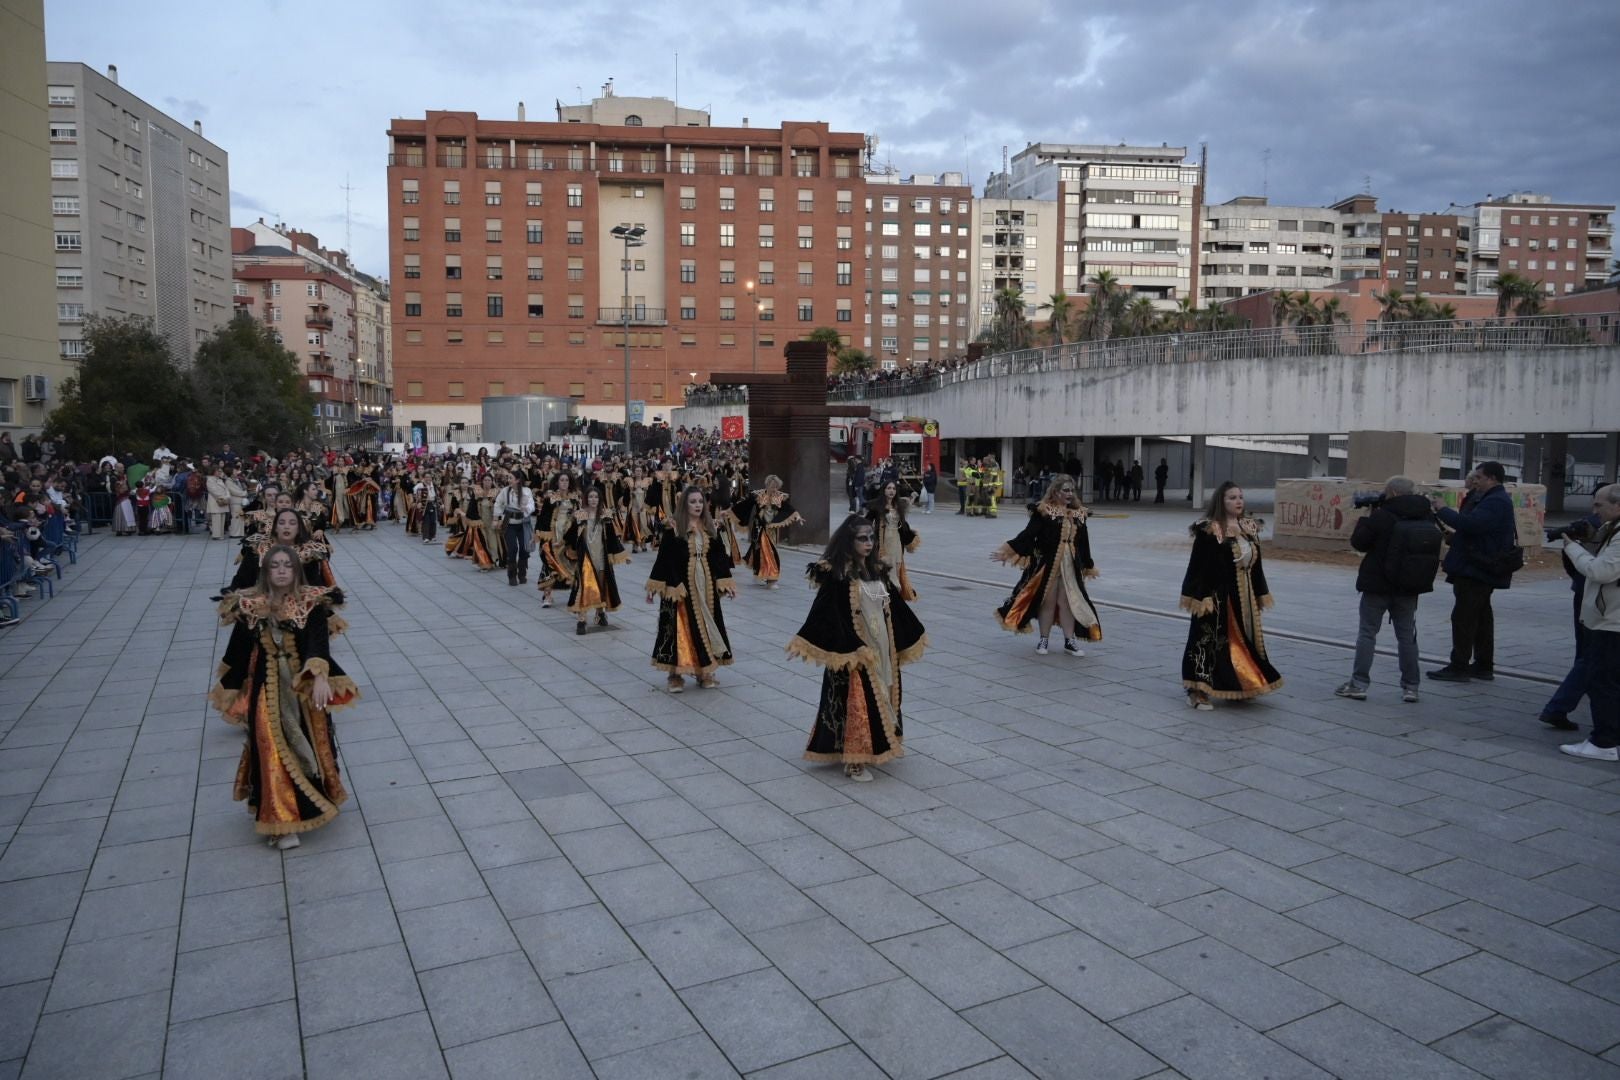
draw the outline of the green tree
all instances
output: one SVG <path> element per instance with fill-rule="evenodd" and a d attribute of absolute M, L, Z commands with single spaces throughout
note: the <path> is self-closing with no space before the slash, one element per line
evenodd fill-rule
<path fill-rule="evenodd" d="M 807 335 L 806 340 L 825 344 L 831 357 L 836 357 L 842 345 L 839 332 L 834 327 L 822 326 L 814 329 Z"/>
<path fill-rule="evenodd" d="M 875 358 L 862 349 L 854 347 L 845 347 L 837 351 L 834 367 L 835 372 L 840 374 L 862 372 L 869 370 L 876 364 Z"/>
<path fill-rule="evenodd" d="M 1060 290 L 1050 296 L 1048 301 L 1040 306 L 1040 310 L 1050 312 L 1047 328 L 1048 341 L 1054 345 L 1064 344 L 1068 337 L 1067 333 L 1073 310 L 1072 301 L 1064 291 Z"/>
<path fill-rule="evenodd" d="M 1110 271 L 1101 270 L 1090 278 L 1091 293 L 1086 312 L 1086 337 L 1092 340 L 1106 340 L 1112 332 L 1114 323 L 1122 314 L 1128 298 L 1116 275 Z"/>
<path fill-rule="evenodd" d="M 150 319 L 134 316 L 116 318 L 89 316 L 84 333 L 86 352 L 76 375 L 62 381 L 58 406 L 49 414 L 45 427 L 50 436 L 65 438 L 75 457 L 83 459 L 110 453 L 133 452 L 143 460 L 158 445 L 185 447 L 191 442 L 193 410 L 189 382 L 175 364 L 166 341 L 158 335 Z"/>
<path fill-rule="evenodd" d="M 1152 335 L 1160 331 L 1160 313 L 1150 297 L 1140 296 L 1128 302 L 1118 320 L 1121 336 L 1139 337 Z"/>
<path fill-rule="evenodd" d="M 227 442 L 244 447 L 262 447 L 278 453 L 307 444 L 314 433 L 314 397 L 307 388 L 296 356 L 277 341 L 271 328 L 242 312 L 200 345 L 190 376 L 201 445 L 212 446 Z"/>
<path fill-rule="evenodd" d="M 994 299 L 994 310 L 989 339 L 994 351 L 1011 351 L 1028 348 L 1033 342 L 1033 329 L 1028 319 L 1022 294 L 1017 288 L 1005 287 L 996 293 Z"/>

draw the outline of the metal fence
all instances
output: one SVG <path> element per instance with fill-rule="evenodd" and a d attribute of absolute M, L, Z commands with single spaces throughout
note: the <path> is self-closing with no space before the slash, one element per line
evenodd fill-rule
<path fill-rule="evenodd" d="M 1374 323 L 1347 325 L 1284 327 L 1173 334 L 1078 342 L 993 355 L 947 371 L 852 383 L 829 392 L 830 401 L 852 401 L 931 392 L 953 384 L 988 378 L 1070 370 L 1310 356 L 1351 356 L 1384 353 L 1450 353 L 1542 348 L 1583 347 L 1620 344 L 1620 313 L 1569 316 L 1542 316 L 1523 318 Z"/>
<path fill-rule="evenodd" d="M 746 387 L 735 387 L 708 391 L 694 391 L 686 395 L 684 405 L 695 407 L 731 405 L 746 405 L 748 401 L 748 392 Z"/>

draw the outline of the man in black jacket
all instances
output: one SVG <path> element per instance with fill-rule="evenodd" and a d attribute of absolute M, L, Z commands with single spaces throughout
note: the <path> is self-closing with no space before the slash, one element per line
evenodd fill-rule
<path fill-rule="evenodd" d="M 1454 530 L 1443 567 L 1456 597 L 1451 619 L 1453 641 L 1449 664 L 1429 672 L 1430 679 L 1459 682 L 1494 678 L 1494 621 L 1490 598 L 1495 590 L 1510 588 L 1512 572 L 1507 560 L 1516 544 L 1515 509 L 1504 486 L 1505 472 L 1499 463 L 1487 460 L 1467 476 L 1468 493 L 1459 510 L 1452 510 L 1437 498 L 1432 501 L 1436 516 L 1444 526 Z"/>
<path fill-rule="evenodd" d="M 1432 591 L 1434 577 L 1439 567 L 1440 536 L 1428 500 L 1417 494 L 1412 479 L 1396 475 L 1386 483 L 1383 501 L 1357 523 L 1350 542 L 1356 550 L 1365 553 L 1359 569 L 1356 587 L 1360 594 L 1360 624 L 1351 679 L 1334 690 L 1337 696 L 1365 701 L 1377 636 L 1386 612 L 1394 626 L 1404 703 L 1417 703 L 1420 677 L 1415 618 L 1420 594 Z"/>

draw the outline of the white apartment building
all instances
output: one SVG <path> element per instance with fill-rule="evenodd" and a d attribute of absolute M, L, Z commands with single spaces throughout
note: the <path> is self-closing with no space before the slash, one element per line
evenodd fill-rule
<path fill-rule="evenodd" d="M 228 159 L 224 150 L 202 136 L 200 122 L 189 126 L 171 118 L 119 85 L 115 66 L 102 75 L 77 61 L 47 64 L 51 184 L 59 344 L 63 357 L 83 356 L 82 325 L 87 315 L 150 317 L 178 363 L 189 364 L 199 343 L 232 316 Z"/>
<path fill-rule="evenodd" d="M 1339 235 L 1342 219 L 1338 211 L 1316 207 L 1270 205 L 1264 196 L 1242 196 L 1221 204 L 1205 206 L 1201 221 L 1200 238 L 1199 304 L 1205 305 L 1272 289 L 1291 290 L 1321 289 L 1339 279 Z"/>
<path fill-rule="evenodd" d="M 1051 314 L 1041 309 L 1059 289 L 1057 250 L 1059 231 L 1059 215 L 1055 201 L 987 197 L 973 201 L 977 254 L 970 271 L 974 309 L 971 329 L 973 338 L 990 326 L 995 314 L 995 297 L 1003 288 L 1011 288 L 1023 295 L 1026 317 L 1039 328 L 1044 326 Z M 1077 290 L 1069 290 L 1070 295 L 1078 298 Z"/>

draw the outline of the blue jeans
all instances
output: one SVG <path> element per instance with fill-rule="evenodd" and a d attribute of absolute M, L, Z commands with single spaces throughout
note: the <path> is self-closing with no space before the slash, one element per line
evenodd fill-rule
<path fill-rule="evenodd" d="M 1415 619 L 1419 597 L 1362 593 L 1360 603 L 1360 620 L 1351 682 L 1365 690 L 1370 684 L 1370 670 L 1375 651 L 1376 640 L 1386 612 L 1394 627 L 1402 689 L 1417 690 L 1421 681 Z"/>
<path fill-rule="evenodd" d="M 1575 616 L 1574 627 L 1575 653 L 1571 668 L 1553 695 L 1541 710 L 1542 715 L 1560 715 L 1566 717 L 1578 708 L 1581 700 L 1587 694 L 1590 672 L 1588 657 L 1589 636 L 1593 633 L 1579 622 L 1580 593 L 1575 596 Z"/>

